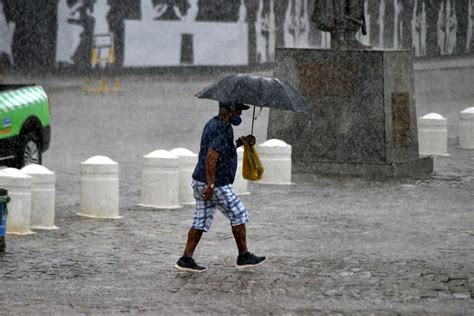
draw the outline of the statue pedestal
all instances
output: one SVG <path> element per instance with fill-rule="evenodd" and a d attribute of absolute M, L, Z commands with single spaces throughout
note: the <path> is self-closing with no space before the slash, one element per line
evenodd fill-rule
<path fill-rule="evenodd" d="M 420 158 L 418 153 L 417 122 L 414 94 L 413 64 L 411 51 L 344 50 L 298 49 L 278 48 L 276 51 L 274 76 L 287 81 L 303 95 L 311 108 L 311 113 L 294 113 L 276 110 L 270 110 L 267 138 L 282 139 L 293 147 L 292 155 L 293 169 L 297 172 L 306 172 L 320 174 L 372 177 L 417 177 L 429 175 L 433 169 L 433 161 L 431 157 Z"/>

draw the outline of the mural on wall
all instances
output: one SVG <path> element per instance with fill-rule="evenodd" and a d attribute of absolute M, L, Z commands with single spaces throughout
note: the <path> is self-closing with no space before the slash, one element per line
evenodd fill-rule
<path fill-rule="evenodd" d="M 189 65 L 243 65 L 273 62 L 276 47 L 315 48 L 330 48 L 330 34 L 317 29 L 311 19 L 315 0 L 58 0 L 45 2 L 26 0 L 0 0 L 0 65 L 21 67 L 69 67 L 83 69 L 91 68 L 91 53 L 98 34 L 111 34 L 101 40 L 113 42 L 117 67 L 143 67 Z M 474 54 L 473 39 L 473 0 L 364 0 L 367 35 L 357 34 L 358 41 L 375 48 L 396 49 L 413 49 L 414 57 L 429 57 Z"/>
<path fill-rule="evenodd" d="M 93 36 L 97 27 L 100 29 L 108 32 L 102 17 L 101 6 L 108 5 L 106 1 L 100 1 L 95 4 L 87 0 L 67 1 L 69 0 L 60 0 L 58 4 L 57 17 L 56 59 L 57 66 L 61 67 L 68 66 L 90 66 L 90 57 L 92 49 Z"/>
<path fill-rule="evenodd" d="M 93 7 L 92 13 L 92 17 L 93 17 L 95 21 L 94 28 L 94 34 L 106 34 L 110 33 L 109 23 L 108 22 L 107 17 L 110 11 L 110 6 L 106 0 L 102 0 L 104 1 L 96 1 Z"/>
<path fill-rule="evenodd" d="M 125 21 L 124 66 L 135 67 L 190 65 L 248 65 L 248 31 L 244 16 L 237 17 L 236 21 L 226 22 L 202 21 L 197 20 L 199 12 L 199 2 L 195 0 L 188 0 L 187 10 L 183 12 L 176 6 L 169 4 L 154 5 L 153 0 L 141 0 L 141 9 L 150 12 L 155 12 L 153 16 L 141 13 L 146 19 Z M 172 20 L 161 19 L 162 13 L 171 8 L 176 18 Z M 241 1 L 238 14 L 246 14 L 245 3 Z M 269 28 L 269 23 L 261 21 L 260 26 L 261 35 L 264 36 L 262 27 Z M 263 50 L 268 51 L 268 36 L 266 36 Z M 264 53 L 260 58 L 268 58 L 268 53 Z M 209 39 L 212 33 L 212 40 Z"/>
<path fill-rule="evenodd" d="M 203 0 L 139 0 L 140 18 L 124 19 L 123 65 L 127 67 L 167 66 L 180 65 L 244 65 L 250 63 L 265 63 L 273 61 L 278 36 L 282 37 L 280 46 L 302 48 L 312 47 L 323 48 L 330 48 L 330 34 L 311 27 L 312 0 L 279 0 L 279 12 L 274 0 L 240 0 L 235 21 L 223 21 L 215 14 L 213 21 L 199 20 Z M 356 36 L 362 43 L 379 48 L 395 49 L 412 48 L 416 57 L 432 55 L 449 55 L 456 54 L 456 49 L 459 45 L 458 36 L 459 30 L 456 6 L 456 0 L 366 0 L 364 6 L 368 34 L 362 35 L 360 31 Z M 72 57 L 78 46 L 77 34 L 81 34 L 83 50 L 87 51 L 86 46 L 92 43 L 86 43 L 84 24 L 94 25 L 90 35 L 110 32 L 106 17 L 111 12 L 107 1 L 96 1 L 82 0 L 69 7 L 64 0 L 60 0 L 58 11 L 58 43 L 57 62 L 75 63 Z M 472 0 L 468 0 L 467 20 L 465 42 L 462 52 L 471 53 L 472 39 Z M 255 13 L 253 21 L 247 17 L 247 7 L 249 2 L 255 2 Z M 428 52 L 428 32 L 436 33 L 436 37 L 431 34 L 431 40 L 435 42 L 435 52 Z M 428 21 L 428 10 L 435 10 L 436 14 L 431 13 L 432 21 Z M 249 32 L 253 33 L 254 43 L 249 43 Z M 207 41 L 207 34 L 213 34 L 213 41 Z M 87 8 L 80 17 L 78 11 L 82 8 Z M 248 60 L 253 53 L 255 60 Z M 254 28 L 249 28 L 248 23 L 252 23 Z M 222 47 L 228 48 L 224 54 Z M 92 22 L 84 23 L 89 18 Z M 76 20 L 83 23 L 72 23 Z M 279 27 L 277 20 L 281 21 Z"/>
<path fill-rule="evenodd" d="M 113 34 L 110 30 L 108 18 L 110 11 L 110 6 L 108 1 L 104 0 L 102 1 L 90 2 L 86 0 L 80 0 L 69 5 L 67 0 L 60 0 L 58 4 L 58 10 L 57 14 L 58 22 L 56 53 L 56 61 L 60 67 L 75 64 L 87 64 L 93 48 L 97 45 L 106 45 L 113 46 Z M 103 58 L 104 51 L 99 51 L 99 58 Z"/>
<path fill-rule="evenodd" d="M 79 45 L 81 34 L 84 30 L 83 26 L 78 23 L 80 16 L 79 10 L 84 4 L 83 2 L 79 2 L 70 7 L 67 2 L 67 0 L 60 0 L 58 4 L 58 23 L 57 38 L 56 61 L 60 64 L 64 63 L 67 64 L 73 64 L 73 57 Z"/>
<path fill-rule="evenodd" d="M 178 19 L 179 20 L 185 22 L 191 22 L 196 21 L 198 15 L 199 9 L 198 4 L 198 0 L 189 0 L 188 3 L 189 3 L 189 7 L 186 13 L 187 14 L 181 14 L 181 12 L 178 7 L 174 6 L 173 5 L 173 9 Z"/>
<path fill-rule="evenodd" d="M 1 60 L 7 60 L 5 61 L 11 65 L 14 64 L 12 52 L 12 48 L 13 38 L 15 27 L 15 23 L 7 20 L 4 9 L 4 5 L 3 0 L 0 0 L 0 56 Z"/>
<path fill-rule="evenodd" d="M 366 35 L 362 35 L 362 30 L 359 30 L 356 36 L 357 40 L 361 42 L 363 44 L 367 46 L 370 46 L 371 40 L 371 31 L 372 17 L 369 10 L 369 5 L 368 1 L 364 1 L 364 13 L 366 24 Z"/>
<path fill-rule="evenodd" d="M 469 17 L 468 21 L 467 34 L 466 41 L 466 45 L 465 52 L 467 53 L 471 51 L 472 42 L 473 38 L 473 30 L 474 10 L 474 4 L 472 0 L 469 0 L 468 9 L 468 17 Z"/>
<path fill-rule="evenodd" d="M 403 36 L 404 22 L 402 17 L 403 11 L 403 5 L 401 0 L 393 0 L 394 12 L 393 34 L 393 49 L 402 49 Z"/>
<path fill-rule="evenodd" d="M 415 4 L 413 10 L 413 15 L 411 23 L 412 33 L 412 45 L 414 52 L 415 57 L 426 56 L 426 41 L 427 37 L 426 36 L 427 32 L 426 17 L 426 10 L 425 3 L 419 0 L 415 0 Z M 419 10 L 419 6 L 420 2 L 423 9 Z"/>
<path fill-rule="evenodd" d="M 285 47 L 305 48 L 309 47 L 310 18 L 309 13 L 308 4 L 308 0 L 289 0 L 285 16 L 284 29 Z M 323 46 L 326 47 L 326 41 Z"/>
<path fill-rule="evenodd" d="M 385 25 L 384 21 L 385 15 L 385 0 L 380 0 L 378 16 L 377 22 L 379 31 L 378 43 L 377 47 L 384 47 L 384 41 Z"/>
<path fill-rule="evenodd" d="M 457 18 L 455 8 L 455 0 L 451 4 L 450 0 L 446 1 L 448 2 L 442 4 L 438 11 L 437 28 L 437 51 L 439 55 L 448 55 L 453 54 L 455 48 L 457 43 Z"/>
<path fill-rule="evenodd" d="M 255 24 L 256 42 L 256 50 L 257 62 L 261 63 L 270 62 L 274 60 L 274 54 L 276 46 L 276 27 L 275 23 L 274 0 L 269 1 L 270 6 L 268 11 L 264 13 L 264 4 L 263 0 L 259 0 L 259 6 L 257 11 L 257 15 Z"/>

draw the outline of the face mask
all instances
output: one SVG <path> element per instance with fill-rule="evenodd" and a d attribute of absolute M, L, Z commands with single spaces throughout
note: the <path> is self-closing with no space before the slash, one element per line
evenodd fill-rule
<path fill-rule="evenodd" d="M 242 123 L 242 119 L 240 115 L 238 116 L 237 116 L 233 118 L 232 117 L 231 124 L 234 126 L 238 126 Z"/>

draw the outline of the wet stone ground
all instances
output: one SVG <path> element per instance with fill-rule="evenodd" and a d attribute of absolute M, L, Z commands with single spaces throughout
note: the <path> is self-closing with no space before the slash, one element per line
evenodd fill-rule
<path fill-rule="evenodd" d="M 56 104 L 52 147 L 45 157 L 45 165 L 57 174 L 56 223 L 58 230 L 40 231 L 28 236 L 7 236 L 7 253 L 0 255 L 0 314 L 152 314 L 325 314 L 329 315 L 474 314 L 474 152 L 459 149 L 454 141 L 449 146 L 450 157 L 435 157 L 435 172 L 430 178 L 381 181 L 295 174 L 292 186 L 249 185 L 250 195 L 241 196 L 251 215 L 247 231 L 250 250 L 268 258 L 264 265 L 255 270 L 239 271 L 235 268 L 236 249 L 228 223 L 222 214 L 217 215 L 210 232 L 204 235 L 195 255 L 198 262 L 209 267 L 207 272 L 196 274 L 177 272 L 173 267 L 183 249 L 193 210 L 190 205 L 176 210 L 155 210 L 137 206 L 140 200 L 141 167 L 139 158 L 153 150 L 185 147 L 196 151 L 200 131 L 190 127 L 203 122 L 210 113 L 194 112 L 192 119 L 177 112 L 169 116 L 151 111 L 156 118 L 155 126 L 127 108 L 137 96 L 131 93 L 109 99 L 98 97 L 77 98 L 80 93 L 74 90 L 51 91 L 51 97 Z M 79 217 L 79 162 L 95 154 L 107 155 L 120 163 L 120 212 L 123 218 L 115 220 L 98 220 Z M 133 106 L 152 109 L 151 99 L 161 100 L 163 107 L 184 103 L 204 83 L 190 85 L 163 83 L 153 83 L 160 98 L 151 93 Z M 120 109 L 106 120 L 101 116 L 108 106 Z M 258 122 L 256 134 L 259 142 L 264 138 L 264 124 Z M 171 117 L 182 122 L 172 132 L 167 124 Z M 166 93 L 173 89 L 182 91 L 182 96 L 169 98 Z M 126 139 L 112 140 L 122 133 Z M 118 121 L 127 125 L 118 129 Z M 93 108 L 91 101 L 101 104 Z M 193 111 L 192 104 L 186 110 Z"/>
<path fill-rule="evenodd" d="M 155 210 L 134 206 L 121 209 L 122 220 L 96 220 L 77 217 L 79 204 L 58 211 L 56 223 L 61 229 L 53 231 L 40 231 L 27 237 L 9 236 L 7 253 L 0 256 L 0 285 L 3 313 L 21 314 L 28 313 L 106 314 L 123 312 L 198 313 L 219 314 L 223 313 L 330 314 L 433 314 L 471 314 L 474 309 L 474 228 L 473 204 L 474 180 L 472 167 L 458 169 L 459 162 L 472 162 L 474 156 L 452 146 L 453 156 L 437 159 L 437 168 L 444 168 L 429 179 L 419 180 L 368 181 L 361 179 L 321 178 L 307 175 L 295 175 L 293 186 L 250 185 L 251 194 L 241 197 L 250 211 L 251 221 L 248 226 L 249 244 L 254 252 L 268 256 L 267 262 L 261 268 L 239 272 L 235 267 L 236 249 L 225 217 L 218 215 L 210 232 L 204 236 L 195 256 L 199 262 L 209 266 L 209 271 L 195 275 L 175 271 L 173 265 L 182 250 L 193 207 L 176 210 Z M 139 193 L 128 194 L 128 199 L 139 200 Z"/>

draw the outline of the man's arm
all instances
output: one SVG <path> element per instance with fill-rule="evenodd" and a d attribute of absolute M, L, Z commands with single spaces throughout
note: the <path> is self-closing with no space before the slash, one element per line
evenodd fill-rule
<path fill-rule="evenodd" d="M 207 184 L 203 193 L 203 196 L 204 200 L 209 200 L 212 198 L 213 194 L 213 190 L 215 183 L 215 177 L 218 159 L 219 157 L 219 152 L 218 152 L 212 148 L 209 148 L 207 154 L 205 163 L 206 171 Z"/>

